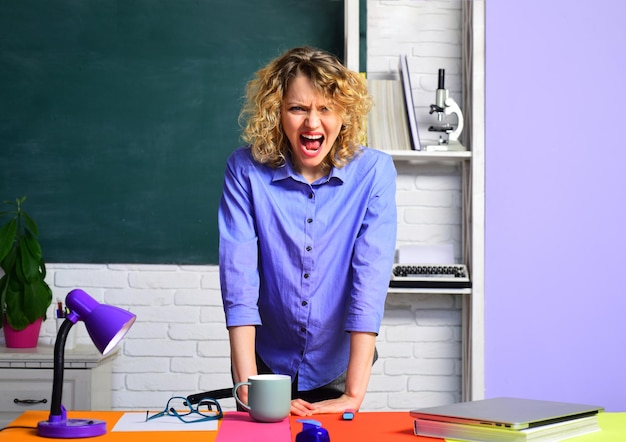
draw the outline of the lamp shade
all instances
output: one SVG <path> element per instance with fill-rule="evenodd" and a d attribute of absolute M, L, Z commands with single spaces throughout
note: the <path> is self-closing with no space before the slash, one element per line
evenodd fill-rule
<path fill-rule="evenodd" d="M 105 355 L 113 349 L 126 333 L 135 321 L 136 317 L 129 312 L 118 307 L 99 303 L 82 290 L 76 289 L 67 294 L 66 300 L 66 304 L 72 314 L 78 316 L 78 320 L 84 322 L 86 329 L 94 344 L 101 353 Z"/>

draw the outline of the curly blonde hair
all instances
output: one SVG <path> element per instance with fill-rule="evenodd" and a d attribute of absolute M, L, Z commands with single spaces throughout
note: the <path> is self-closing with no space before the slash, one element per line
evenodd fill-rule
<path fill-rule="evenodd" d="M 281 111 L 283 98 L 292 79 L 299 75 L 304 75 L 310 80 L 314 88 L 333 104 L 333 108 L 342 120 L 343 124 L 338 137 L 324 161 L 324 167 L 341 167 L 348 163 L 360 150 L 360 146 L 365 136 L 366 119 L 372 105 L 372 100 L 367 91 L 367 83 L 363 77 L 343 66 L 335 56 L 325 51 L 309 47 L 298 47 L 288 51 L 258 71 L 255 76 L 247 85 L 246 100 L 239 117 L 243 129 L 242 139 L 251 146 L 253 157 L 259 162 L 275 168 L 284 165 L 290 152 L 289 145 L 281 124 Z"/>

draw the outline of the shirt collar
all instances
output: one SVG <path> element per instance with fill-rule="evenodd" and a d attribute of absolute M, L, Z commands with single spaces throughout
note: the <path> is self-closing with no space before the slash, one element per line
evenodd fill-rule
<path fill-rule="evenodd" d="M 301 174 L 295 171 L 289 159 L 284 165 L 273 170 L 272 181 L 278 181 L 290 178 L 296 181 L 306 183 Z M 346 174 L 345 168 L 340 168 L 333 167 L 327 176 L 322 178 L 314 183 L 320 185 L 333 181 L 337 181 L 340 183 L 344 183 Z"/>

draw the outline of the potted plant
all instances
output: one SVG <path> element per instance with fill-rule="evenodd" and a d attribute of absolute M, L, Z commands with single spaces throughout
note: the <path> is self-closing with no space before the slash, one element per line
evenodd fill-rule
<path fill-rule="evenodd" d="M 0 268 L 4 274 L 0 279 L 0 306 L 2 310 L 0 317 L 0 327 L 4 328 L 7 347 L 36 347 L 41 321 L 45 319 L 47 310 L 52 301 L 52 291 L 45 281 L 46 271 L 41 249 L 38 239 L 38 228 L 33 219 L 24 212 L 22 206 L 27 197 L 17 198 L 14 202 L 4 201 L 13 207 L 9 211 L 0 212 L 0 218 L 8 217 L 7 221 L 0 228 Z M 32 324 L 36 327 L 34 344 L 31 337 L 29 342 L 13 344 L 9 341 L 14 335 L 13 331 L 17 331 L 22 338 L 26 338 L 26 333 L 20 334 Z"/>

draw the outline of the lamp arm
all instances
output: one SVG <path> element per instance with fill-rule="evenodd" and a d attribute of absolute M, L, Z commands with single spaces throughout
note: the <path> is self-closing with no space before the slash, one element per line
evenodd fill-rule
<path fill-rule="evenodd" d="M 59 329 L 55 343 L 54 351 L 53 374 L 53 387 L 52 392 L 50 416 L 60 416 L 63 414 L 62 409 L 62 393 L 64 378 L 64 355 L 66 340 L 70 330 L 74 323 L 70 318 L 67 318 L 61 325 Z"/>

